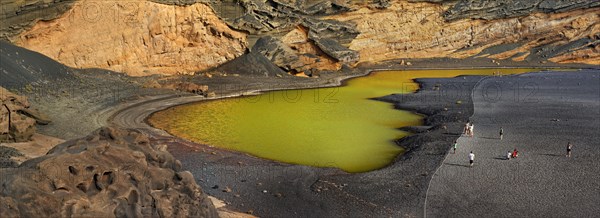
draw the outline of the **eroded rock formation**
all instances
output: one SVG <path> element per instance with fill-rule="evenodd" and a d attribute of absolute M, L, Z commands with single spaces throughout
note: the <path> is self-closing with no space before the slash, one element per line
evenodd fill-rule
<path fill-rule="evenodd" d="M 411 3 L 403 1 L 394 1 L 388 8 L 382 10 L 365 7 L 359 10 L 339 15 L 328 17 L 337 20 L 356 23 L 360 34 L 350 44 L 349 48 L 360 52 L 360 62 L 370 61 L 374 62 L 393 59 L 406 58 L 425 58 L 446 57 L 463 58 L 476 56 L 503 59 L 510 58 L 515 61 L 528 60 L 536 61 L 549 59 L 560 62 L 578 62 L 592 64 L 598 64 L 600 59 L 598 52 L 598 43 L 600 39 L 600 7 L 582 9 L 559 13 L 536 13 L 523 17 L 490 20 L 472 19 L 462 19 L 450 22 L 443 16 L 448 6 L 429 3 Z M 484 49 L 496 47 L 497 52 L 489 52 Z"/>
<path fill-rule="evenodd" d="M 31 108 L 27 97 L 17 95 L 1 87 L 0 88 L 0 142 L 28 142 L 35 132 L 36 129 L 35 124 L 47 124 L 51 121 L 39 112 Z"/>
<path fill-rule="evenodd" d="M 70 141 L 56 146 L 44 156 L 26 161 L 17 168 L 0 169 L 3 190 L 0 194 L 0 217 L 45 217 L 49 216 L 64 217 L 217 217 L 214 206 L 196 183 L 191 173 L 181 170 L 181 163 L 166 151 L 166 145 L 151 144 L 146 136 L 134 130 L 122 130 L 110 128 L 102 128 L 82 139 Z"/>
<path fill-rule="evenodd" d="M 82 0 L 77 2 L 62 17 L 49 21 L 41 21 L 15 39 L 15 43 L 29 49 L 37 51 L 71 67 L 80 68 L 103 68 L 139 76 L 153 74 L 163 74 L 190 73 L 214 67 L 239 56 L 245 52 L 247 44 L 245 34 L 232 30 L 216 16 L 210 7 L 202 3 L 198 3 L 187 6 L 166 5 L 147 1 L 137 1 L 131 2 Z"/>
<path fill-rule="evenodd" d="M 582 9 L 600 6 L 600 2 L 596 0 L 518 0 L 505 0 L 501 1 L 493 0 L 462 0 L 458 1 L 454 0 L 408 0 L 411 2 L 426 2 L 449 3 L 454 4 L 444 14 L 445 20 L 454 20 L 468 18 L 479 18 L 488 20 L 524 16 L 537 12 L 546 13 L 551 13 L 564 12 L 578 9 Z"/>

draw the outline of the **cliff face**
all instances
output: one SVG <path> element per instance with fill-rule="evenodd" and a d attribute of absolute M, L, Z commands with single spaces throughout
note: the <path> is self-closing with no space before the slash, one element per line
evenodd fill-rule
<path fill-rule="evenodd" d="M 219 1 L 197 0 L 157 0 L 128 2 L 83 0 L 79 1 L 2 1 L 4 22 L 0 34 L 6 38 L 27 29 L 12 39 L 16 44 L 37 51 L 71 67 L 84 68 L 103 68 L 135 75 L 189 73 L 219 66 L 242 55 L 256 41 L 261 42 L 250 49 L 252 58 L 242 57 L 235 66 L 244 65 L 267 69 L 276 66 L 291 74 L 312 75 L 317 71 L 338 71 L 343 64 L 353 64 L 357 62 L 374 62 L 403 58 L 426 58 L 449 57 L 456 58 L 485 57 L 518 61 L 599 64 L 600 42 L 599 14 L 600 2 L 592 0 L 509 0 L 505 1 L 481 0 L 389 0 L 363 1 L 331 0 L 304 1 L 298 0 L 231 0 Z M 41 19 L 30 29 L 30 23 Z M 249 44 L 246 39 L 247 35 L 238 31 L 248 32 Z M 237 73 L 239 67 L 235 67 L 231 73 Z"/>
<path fill-rule="evenodd" d="M 528 16 L 490 20 L 472 19 L 462 19 L 450 22 L 444 16 L 451 6 L 427 3 L 410 3 L 403 1 L 394 1 L 388 8 L 381 10 L 364 7 L 356 11 L 329 17 L 340 21 L 356 23 L 360 35 L 350 43 L 349 48 L 360 52 L 361 62 L 369 61 L 374 62 L 385 60 L 403 58 L 425 58 L 446 57 L 463 58 L 476 56 L 503 59 L 510 58 L 515 61 L 530 60 L 543 60 L 548 59 L 559 62 L 576 62 L 592 64 L 598 64 L 600 59 L 598 46 L 600 38 L 600 8 L 581 9 L 560 13 L 535 13 Z"/>
<path fill-rule="evenodd" d="M 71 67 L 80 68 L 101 68 L 128 73 L 129 75 L 140 76 L 152 74 L 165 74 L 188 73 L 215 67 L 244 53 L 247 45 L 245 34 L 232 30 L 215 15 L 210 7 L 201 3 L 184 6 L 167 5 L 144 1 L 131 2 L 82 0 L 77 2 L 59 18 L 49 21 L 39 21 L 30 29 L 22 33 L 13 41 L 18 45 L 37 51 Z"/>

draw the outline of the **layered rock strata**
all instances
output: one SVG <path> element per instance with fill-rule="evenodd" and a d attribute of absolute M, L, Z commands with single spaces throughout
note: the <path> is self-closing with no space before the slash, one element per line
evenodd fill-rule
<path fill-rule="evenodd" d="M 426 58 L 449 57 L 457 58 L 478 57 L 487 57 L 497 59 L 510 59 L 516 61 L 543 61 L 548 59 L 559 62 L 573 62 L 593 64 L 599 64 L 598 43 L 600 39 L 600 8 L 596 7 L 559 13 L 535 13 L 527 16 L 492 20 L 472 19 L 462 19 L 450 22 L 443 16 L 449 6 L 445 5 L 426 3 L 410 3 L 403 1 L 395 1 L 386 9 L 372 9 L 364 7 L 356 11 L 329 17 L 340 21 L 355 23 L 360 34 L 350 43 L 349 48 L 360 52 L 360 62 L 375 62 L 393 59 L 412 58 Z"/>

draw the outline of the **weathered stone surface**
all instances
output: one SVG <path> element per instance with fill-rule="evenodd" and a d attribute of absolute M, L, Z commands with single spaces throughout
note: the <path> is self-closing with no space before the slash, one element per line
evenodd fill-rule
<path fill-rule="evenodd" d="M 39 20 L 51 20 L 61 16 L 64 13 L 70 9 L 74 1 L 75 0 L 4 0 L 0 2 L 0 39 L 7 40 L 17 35 L 23 31 L 31 27 L 32 24 Z"/>
<path fill-rule="evenodd" d="M 450 57 L 456 58 L 483 57 L 502 59 L 541 61 L 565 53 L 576 55 L 582 58 L 570 57 L 568 59 L 583 63 L 596 64 L 598 59 L 588 57 L 594 57 L 593 50 L 585 50 L 593 47 L 578 46 L 580 47 L 564 46 L 578 40 L 595 41 L 600 30 L 600 7 L 557 13 L 538 13 L 523 17 L 491 20 L 471 19 L 464 19 L 448 22 L 442 15 L 446 9 L 444 5 L 429 3 L 412 3 L 400 1 L 393 3 L 388 9 L 376 10 L 365 7 L 358 10 L 341 15 L 332 16 L 328 18 L 346 22 L 353 22 L 357 24 L 357 30 L 361 33 L 350 44 L 349 49 L 360 52 L 360 62 L 376 62 L 386 60 L 408 58 L 427 58 Z M 532 51 L 536 48 L 550 46 L 554 52 L 536 54 L 540 50 Z M 497 46 L 494 53 L 482 52 L 487 48 Z M 575 52 L 583 48 L 586 52 Z M 514 44 L 518 46 L 509 46 Z"/>
<path fill-rule="evenodd" d="M 297 68 L 301 67 L 299 63 L 299 56 L 289 47 L 279 40 L 270 36 L 266 36 L 259 39 L 255 44 L 252 49 L 252 51 L 258 52 L 266 57 L 270 61 L 274 64 L 289 72 Z"/>
<path fill-rule="evenodd" d="M 317 38 L 313 39 L 316 45 L 324 52 L 333 58 L 341 62 L 348 63 L 355 63 L 359 61 L 360 57 L 359 53 L 340 45 L 337 41 L 330 38 Z"/>
<path fill-rule="evenodd" d="M 311 18 L 306 18 L 302 23 L 302 25 L 309 29 L 309 38 L 314 39 L 329 38 L 344 44 L 350 43 L 352 40 L 358 36 L 360 32 L 356 28 L 356 24 L 349 22 L 341 22 L 337 20 L 328 19 L 324 20 L 315 19 Z"/>
<path fill-rule="evenodd" d="M 181 164 L 167 151 L 165 145 L 151 144 L 145 134 L 132 130 L 122 130 L 110 128 L 101 128 L 83 139 L 70 141 L 59 145 L 49 151 L 47 155 L 24 162 L 17 168 L 0 169 L 3 190 L 0 199 L 0 216 L 5 217 L 164 217 L 217 217 L 214 206 L 196 183 L 191 173 L 181 170 Z"/>
<path fill-rule="evenodd" d="M 454 20 L 466 18 L 478 18 L 490 20 L 495 19 L 523 16 L 538 12 L 549 13 L 556 13 L 569 11 L 577 9 L 582 9 L 600 6 L 600 2 L 596 0 L 506 0 L 502 1 L 490 0 L 415 0 L 408 0 L 411 2 L 441 2 L 456 3 L 444 13 L 444 18 L 447 20 Z"/>
<path fill-rule="evenodd" d="M 30 105 L 26 97 L 17 95 L 1 87 L 0 88 L 0 142 L 22 142 L 29 141 L 35 132 L 36 117 L 42 121 L 42 123 L 49 123 L 49 120 L 35 110 L 30 109 Z"/>
<path fill-rule="evenodd" d="M 24 47 L 41 53 L 69 66 L 77 68 L 103 68 L 138 76 L 154 74 L 186 74 L 215 67 L 244 53 L 247 45 L 245 34 L 232 30 L 215 15 L 210 7 L 202 3 L 198 3 L 188 6 L 172 6 L 144 1 L 131 2 L 82 0 L 76 2 L 70 10 L 61 17 L 51 21 L 40 21 L 31 29 L 21 34 L 14 42 Z M 95 9 L 92 14 L 90 7 Z"/>

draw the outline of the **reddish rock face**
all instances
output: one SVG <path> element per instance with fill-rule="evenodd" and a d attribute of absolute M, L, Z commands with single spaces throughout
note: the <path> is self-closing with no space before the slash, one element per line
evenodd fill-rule
<path fill-rule="evenodd" d="M 0 88 L 0 142 L 22 142 L 29 141 L 35 132 L 36 128 L 35 129 L 36 120 L 33 118 L 26 115 L 29 110 L 30 105 L 26 97 L 17 95 L 1 87 Z"/>
<path fill-rule="evenodd" d="M 26 161 L 17 168 L 0 169 L 2 180 L 3 194 L 0 198 L 0 217 L 46 217 L 51 216 L 74 217 L 217 217 L 216 212 L 212 203 L 196 183 L 192 174 L 187 171 L 181 171 L 181 163 L 166 151 L 166 145 L 158 144 L 151 144 L 146 136 L 138 131 L 102 128 L 82 139 L 70 141 L 56 146 L 44 156 Z"/>

